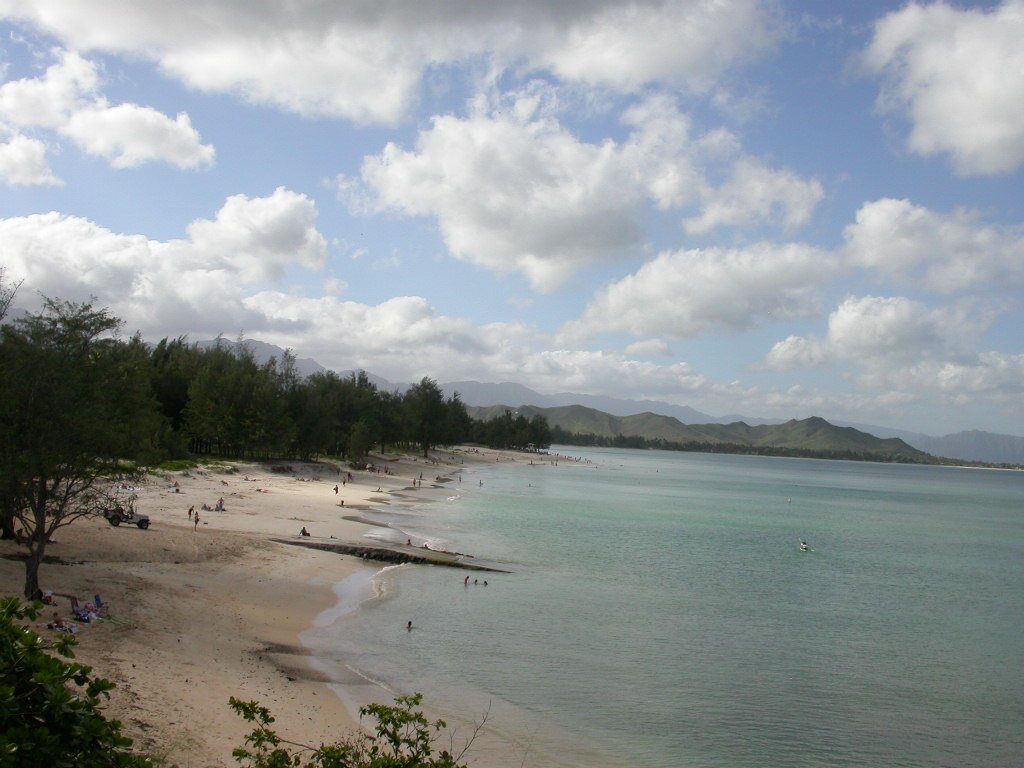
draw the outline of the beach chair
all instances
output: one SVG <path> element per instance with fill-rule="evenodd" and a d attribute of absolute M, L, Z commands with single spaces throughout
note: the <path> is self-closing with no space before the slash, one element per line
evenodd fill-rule
<path fill-rule="evenodd" d="M 103 602 L 99 594 L 95 594 L 94 597 L 94 603 L 86 608 L 91 608 L 95 613 L 101 616 L 108 616 L 110 607 L 108 603 Z"/>
<path fill-rule="evenodd" d="M 76 620 L 87 623 L 90 622 L 89 611 L 81 605 L 76 597 L 71 597 L 71 610 L 73 615 Z"/>

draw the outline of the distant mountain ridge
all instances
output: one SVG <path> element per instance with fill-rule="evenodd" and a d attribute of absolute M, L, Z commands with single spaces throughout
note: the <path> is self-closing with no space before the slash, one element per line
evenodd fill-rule
<path fill-rule="evenodd" d="M 459 381 L 440 384 L 447 397 L 458 392 L 465 405 L 484 406 L 506 403 L 544 407 L 554 407 L 574 405 L 583 405 L 616 416 L 627 416 L 647 411 L 673 417 L 684 423 L 727 423 L 720 419 L 687 406 L 681 406 L 659 401 L 643 400 L 639 401 L 620 398 L 574 393 L 559 393 L 544 395 L 520 384 L 505 382 L 495 384 L 472 381 Z M 762 420 L 739 418 L 729 418 L 730 421 L 744 420 L 752 424 Z"/>
<path fill-rule="evenodd" d="M 782 424 L 784 420 L 753 417 L 738 414 L 716 417 L 686 406 L 651 400 L 637 400 L 571 393 L 541 394 L 523 385 L 511 382 L 491 383 L 465 380 L 439 384 L 448 398 L 457 392 L 466 406 L 485 407 L 506 403 L 515 405 L 509 407 L 530 406 L 548 408 L 581 405 L 613 416 L 624 417 L 645 414 L 673 417 L 683 424 L 694 425 L 746 423 L 750 427 Z M 1024 464 L 1024 437 L 971 430 L 939 437 L 874 425 L 838 421 L 832 423 L 839 427 L 850 427 L 880 438 L 899 438 L 912 447 L 933 455 L 962 460 L 998 463 Z M 274 345 L 246 338 L 245 343 L 260 363 L 266 362 L 272 356 L 280 359 L 285 350 Z M 296 358 L 296 370 L 303 376 L 329 370 L 311 358 Z M 403 393 L 411 384 L 397 384 L 368 372 L 368 379 L 381 389 Z M 196 343 L 203 347 L 217 344 L 217 339 Z M 221 339 L 220 343 L 233 346 L 238 343 Z M 342 376 L 349 375 L 352 371 L 337 371 Z"/>
<path fill-rule="evenodd" d="M 506 410 L 529 417 L 544 416 L 550 425 L 572 433 L 596 435 L 603 438 L 638 437 L 648 441 L 659 440 L 678 445 L 741 446 L 756 449 L 790 450 L 824 455 L 841 454 L 887 458 L 897 457 L 909 461 L 927 461 L 929 454 L 912 447 L 899 438 L 882 439 L 850 427 L 838 427 L 819 417 L 788 421 L 781 424 L 753 426 L 745 423 L 686 425 L 675 418 L 648 412 L 621 417 L 578 405 L 545 408 L 524 406 L 515 409 L 499 405 L 486 407 L 468 407 L 468 413 L 475 419 L 486 420 L 502 415 Z"/>

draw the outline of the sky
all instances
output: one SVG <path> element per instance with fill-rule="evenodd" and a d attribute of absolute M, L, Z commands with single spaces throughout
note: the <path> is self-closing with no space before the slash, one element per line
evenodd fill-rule
<path fill-rule="evenodd" d="M 273 343 L 338 371 L 364 369 L 392 381 L 513 381 L 543 393 L 574 392 L 686 404 L 708 414 L 861 422 L 939 435 L 972 428 L 1024 436 L 1024 0 L 902 3 L 879 0 L 526 0 L 492 3 L 475 0 L 219 0 L 202 3 L 0 0 L 0 266 L 21 310 L 38 311 L 45 297 L 105 306 L 143 339 L 241 337 Z"/>

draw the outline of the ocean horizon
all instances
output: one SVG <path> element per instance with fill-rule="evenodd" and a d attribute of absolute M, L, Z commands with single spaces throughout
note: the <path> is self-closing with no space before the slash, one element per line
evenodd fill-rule
<path fill-rule="evenodd" d="M 1024 473 L 822 460 L 559 447 L 560 457 L 537 455 L 533 463 L 467 466 L 445 501 L 375 515 L 389 526 L 376 534 L 403 540 L 408 535 L 509 568 L 505 574 L 467 571 L 422 565 L 369 569 L 335 588 L 340 602 L 302 637 L 350 707 L 421 691 L 428 714 L 450 722 L 457 746 L 486 714 L 486 727 L 465 758 L 471 766 L 555 767 L 632 765 L 641 768 L 704 766 L 1005 766 L 1024 762 Z"/>

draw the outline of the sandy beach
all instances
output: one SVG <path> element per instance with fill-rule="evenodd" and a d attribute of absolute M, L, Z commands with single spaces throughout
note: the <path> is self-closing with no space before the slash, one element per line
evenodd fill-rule
<path fill-rule="evenodd" d="M 453 555 L 424 549 L 420 541 L 386 544 L 363 537 L 373 527 L 372 510 L 404 505 L 424 505 L 448 496 L 461 471 L 478 462 L 529 462 L 525 455 L 461 448 L 432 454 L 430 460 L 408 455 L 374 456 L 374 470 L 354 471 L 334 463 L 273 462 L 265 464 L 216 462 L 186 471 L 153 473 L 128 491 L 137 495 L 136 509 L 152 519 L 147 531 L 132 525 L 112 526 L 102 519 L 83 519 L 59 531 L 40 571 L 41 586 L 54 593 L 59 604 L 40 618 L 70 617 L 70 596 L 89 603 L 97 593 L 110 607 L 110 619 L 81 626 L 76 657 L 116 684 L 107 709 L 141 750 L 182 768 L 234 766 L 230 750 L 241 744 L 248 727 L 228 706 L 229 697 L 258 700 L 272 710 L 280 733 L 295 741 L 317 745 L 355 731 L 359 725 L 308 658 L 298 636 L 336 602 L 332 585 L 372 564 L 362 556 L 329 550 L 350 547 L 385 548 L 395 557 L 422 558 L 458 565 Z M 3 594 L 20 595 L 25 571 L 13 542 L 0 542 L 0 579 Z M 188 516 L 189 507 L 199 510 L 199 524 Z M 213 510 L 222 498 L 224 511 Z"/>

